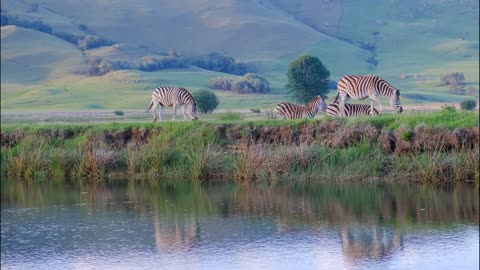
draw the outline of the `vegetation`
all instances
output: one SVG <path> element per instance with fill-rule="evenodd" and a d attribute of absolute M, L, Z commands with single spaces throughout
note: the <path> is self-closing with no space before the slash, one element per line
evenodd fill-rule
<path fill-rule="evenodd" d="M 295 98 L 298 102 L 306 103 L 316 96 L 319 95 L 325 98 L 328 91 L 328 85 L 330 73 L 318 58 L 310 55 L 300 55 L 297 59 L 290 63 L 287 74 L 288 82 L 285 86 L 291 96 Z"/>
<path fill-rule="evenodd" d="M 227 90 L 242 94 L 257 93 L 268 93 L 270 90 L 268 81 L 262 77 L 254 73 L 248 73 L 241 77 L 223 77 L 213 78 L 209 80 L 209 87 L 213 89 Z"/>
<path fill-rule="evenodd" d="M 465 78 L 463 73 L 459 72 L 456 72 L 452 73 L 448 73 L 441 77 L 441 82 L 442 82 L 441 86 L 449 86 L 450 92 L 456 94 L 465 94 L 465 88 L 464 90 L 465 82 Z"/>
<path fill-rule="evenodd" d="M 221 72 L 238 75 L 243 75 L 247 73 L 247 67 L 245 64 L 236 62 L 233 57 L 223 55 L 219 53 L 213 52 L 205 56 L 193 57 L 187 61 L 190 63 L 190 64 L 201 68 L 213 71 Z"/>
<path fill-rule="evenodd" d="M 197 104 L 197 107 L 200 112 L 205 113 L 210 113 L 212 112 L 218 107 L 219 103 L 217 96 L 212 92 L 207 90 L 201 89 L 201 90 L 193 92 L 192 94 Z"/>
<path fill-rule="evenodd" d="M 471 110 L 475 109 L 475 108 L 477 105 L 477 101 L 475 100 L 465 100 L 460 103 L 460 106 L 462 110 Z"/>
<path fill-rule="evenodd" d="M 2 126 L 1 156 L 3 173 L 15 178 L 28 179 L 41 177 L 68 176 L 95 180 L 108 178 L 114 173 L 124 173 L 136 177 L 160 179 L 172 177 L 189 178 L 207 181 L 234 179 L 239 182 L 282 183 L 300 179 L 306 183 L 337 180 L 397 178 L 436 183 L 453 181 L 462 182 L 479 179 L 478 154 L 478 115 L 473 112 L 444 112 L 400 116 L 396 115 L 342 119 L 275 121 L 269 120 L 242 123 L 240 113 L 221 113 L 217 122 L 167 122 L 158 124 L 128 123 L 122 124 L 62 126 L 29 125 L 21 128 L 15 125 Z"/>

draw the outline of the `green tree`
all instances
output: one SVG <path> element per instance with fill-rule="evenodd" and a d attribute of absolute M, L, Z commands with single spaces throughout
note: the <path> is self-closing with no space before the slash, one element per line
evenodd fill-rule
<path fill-rule="evenodd" d="M 325 98 L 328 91 L 328 85 L 330 73 L 318 58 L 310 55 L 302 55 L 290 63 L 287 75 L 288 81 L 285 87 L 288 89 L 289 94 L 293 96 L 295 100 L 305 103 L 309 101 L 315 96 L 319 95 Z"/>
<path fill-rule="evenodd" d="M 197 108 L 200 112 L 205 113 L 210 113 L 214 111 L 217 107 L 219 103 L 217 96 L 212 92 L 207 90 L 200 90 L 192 93 L 197 105 Z"/>

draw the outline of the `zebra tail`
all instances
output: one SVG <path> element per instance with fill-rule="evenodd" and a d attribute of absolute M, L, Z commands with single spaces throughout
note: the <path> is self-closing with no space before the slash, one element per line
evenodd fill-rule
<path fill-rule="evenodd" d="M 153 105 L 153 100 L 151 100 L 149 106 L 146 110 L 148 112 L 151 108 Z"/>

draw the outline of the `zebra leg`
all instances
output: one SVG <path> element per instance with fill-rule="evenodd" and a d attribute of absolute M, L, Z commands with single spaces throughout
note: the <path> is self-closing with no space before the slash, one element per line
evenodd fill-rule
<path fill-rule="evenodd" d="M 346 115 L 345 108 L 345 104 L 347 100 L 346 96 L 340 96 L 340 115 L 341 117 L 345 117 Z"/>
<path fill-rule="evenodd" d="M 157 113 L 156 111 L 158 106 L 158 103 L 155 103 L 151 109 L 152 110 L 153 118 L 153 122 L 156 122 L 157 120 L 157 116 L 156 112 Z"/>
<path fill-rule="evenodd" d="M 182 106 L 182 112 L 184 117 L 184 121 L 188 120 L 187 119 L 186 110 L 185 111 L 185 106 L 186 105 Z"/>
<path fill-rule="evenodd" d="M 173 116 L 172 120 L 175 121 L 176 113 L 177 105 L 174 104 L 173 107 Z"/>
<path fill-rule="evenodd" d="M 162 121 L 162 116 L 164 108 L 161 104 L 160 106 L 159 113 L 158 112 L 159 118 L 159 120 Z"/>

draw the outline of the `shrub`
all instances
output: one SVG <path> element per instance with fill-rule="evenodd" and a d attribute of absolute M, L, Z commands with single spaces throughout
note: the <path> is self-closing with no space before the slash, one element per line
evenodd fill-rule
<path fill-rule="evenodd" d="M 234 61 L 236 60 L 232 57 L 227 56 L 214 52 L 213 52 L 205 56 L 198 57 L 190 59 L 190 63 L 195 66 L 201 67 L 201 68 L 214 71 L 227 73 L 239 75 L 243 75 L 247 72 L 247 68 L 245 64 Z"/>
<path fill-rule="evenodd" d="M 256 108 L 250 108 L 250 111 L 254 113 L 259 113 L 262 111 L 260 109 Z"/>
<path fill-rule="evenodd" d="M 446 103 L 443 107 L 442 105 L 442 112 L 448 113 L 452 113 L 456 112 L 456 107 L 452 105 L 447 105 Z"/>
<path fill-rule="evenodd" d="M 124 112 L 120 110 L 116 110 L 115 109 L 114 114 L 118 116 L 123 116 L 124 114 Z"/>
<path fill-rule="evenodd" d="M 267 80 L 260 76 L 254 73 L 248 73 L 241 77 L 225 77 L 213 78 L 209 80 L 209 87 L 214 89 L 229 90 L 239 93 L 243 94 L 250 93 L 266 93 L 270 91 L 269 84 Z"/>
<path fill-rule="evenodd" d="M 464 110 L 472 110 L 476 107 L 477 103 L 476 100 L 465 100 L 460 103 L 460 106 L 463 111 Z"/>
<path fill-rule="evenodd" d="M 452 73 L 446 74 L 440 78 L 440 79 L 442 83 L 440 86 L 447 86 L 448 84 L 451 93 L 458 94 L 464 94 L 465 92 L 464 86 L 466 85 L 464 83 L 465 79 L 464 74 L 459 72 L 456 72 Z"/>
<path fill-rule="evenodd" d="M 143 57 L 141 63 L 137 65 L 137 69 L 144 71 L 152 71 L 169 68 L 176 68 L 185 67 L 186 65 L 181 59 L 170 56 L 156 56 L 148 55 Z"/>
<path fill-rule="evenodd" d="M 193 96 L 197 104 L 197 107 L 200 112 L 205 113 L 210 113 L 214 111 L 217 107 L 219 103 L 217 96 L 212 92 L 207 90 L 200 90 L 192 93 Z"/>
<path fill-rule="evenodd" d="M 95 35 L 87 35 L 83 38 L 78 40 L 78 46 L 81 50 L 85 50 L 102 46 L 108 46 L 113 44 L 113 42 L 109 41 Z"/>

